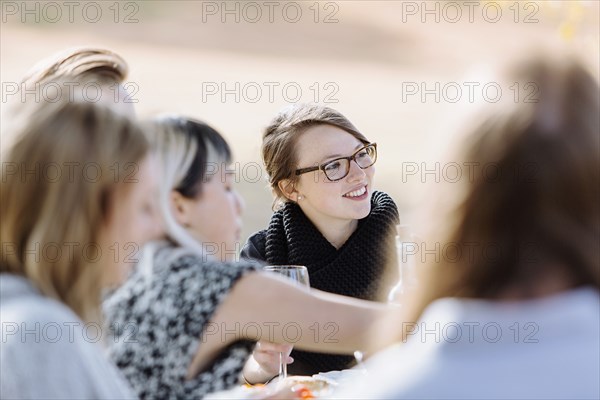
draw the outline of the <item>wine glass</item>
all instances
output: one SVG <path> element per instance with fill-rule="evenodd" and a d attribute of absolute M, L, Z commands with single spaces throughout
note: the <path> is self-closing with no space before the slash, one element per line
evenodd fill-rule
<path fill-rule="evenodd" d="M 265 266 L 262 270 L 269 272 L 277 273 L 288 278 L 297 285 L 302 286 L 310 287 L 308 271 L 305 266 L 293 265 L 277 265 L 273 266 Z M 287 364 L 284 360 L 284 356 L 281 352 L 278 359 L 280 359 L 279 374 L 281 380 L 287 379 Z"/>
<path fill-rule="evenodd" d="M 415 289 L 418 283 L 416 272 L 416 255 L 415 250 L 418 251 L 417 237 L 411 231 L 409 225 L 397 225 L 396 247 L 399 270 L 399 281 L 392 289 L 388 295 L 388 303 L 395 304 L 401 306 L 406 295 Z"/>

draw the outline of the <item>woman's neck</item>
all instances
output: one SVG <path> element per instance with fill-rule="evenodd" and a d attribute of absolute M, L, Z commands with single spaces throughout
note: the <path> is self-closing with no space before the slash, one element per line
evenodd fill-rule
<path fill-rule="evenodd" d="M 358 224 L 358 220 L 333 220 L 324 221 L 322 220 L 316 221 L 310 220 L 330 244 L 339 250 L 355 231 Z"/>

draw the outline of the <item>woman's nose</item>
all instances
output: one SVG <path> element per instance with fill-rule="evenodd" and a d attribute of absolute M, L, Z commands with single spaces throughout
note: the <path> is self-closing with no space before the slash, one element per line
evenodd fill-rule
<path fill-rule="evenodd" d="M 238 212 L 239 215 L 242 215 L 244 211 L 245 207 L 245 203 L 242 196 L 236 191 L 235 194 L 236 208 Z"/>
<path fill-rule="evenodd" d="M 349 172 L 347 178 L 348 181 L 351 182 L 362 180 L 366 175 L 365 171 L 359 167 L 357 163 L 353 160 L 350 163 Z"/>

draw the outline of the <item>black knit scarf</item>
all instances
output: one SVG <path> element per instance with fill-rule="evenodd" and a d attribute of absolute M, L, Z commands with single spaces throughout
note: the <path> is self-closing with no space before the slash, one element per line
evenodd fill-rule
<path fill-rule="evenodd" d="M 304 214 L 296 203 L 289 202 L 273 215 L 267 231 L 266 242 L 266 261 L 271 265 L 303 265 L 307 267 L 312 288 L 361 299 L 379 301 L 384 299 L 388 291 L 398 280 L 398 270 L 394 245 L 395 225 L 399 223 L 397 207 L 391 197 L 382 192 L 374 192 L 371 199 L 371 212 L 367 217 L 359 220 L 357 229 L 339 250 L 329 243 Z M 312 374 L 325 371 L 342 369 L 350 367 L 354 361 L 354 357 L 295 351 L 291 354 L 296 361 L 289 367 L 291 374 Z M 334 331 L 325 331 L 325 327 L 318 327 L 319 333 L 325 335 Z"/>

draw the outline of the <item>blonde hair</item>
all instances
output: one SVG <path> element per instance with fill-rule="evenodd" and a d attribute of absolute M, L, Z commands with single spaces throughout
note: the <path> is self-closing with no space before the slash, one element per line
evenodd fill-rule
<path fill-rule="evenodd" d="M 60 300 L 76 312 L 82 319 L 90 321 L 99 320 L 100 296 L 107 268 L 90 255 L 97 247 L 98 232 L 108 215 L 113 194 L 130 170 L 131 164 L 141 161 L 150 148 L 140 127 L 125 117 L 116 114 L 108 108 L 84 102 L 63 102 L 23 103 L 18 114 L 2 128 L 15 131 L 15 139 L 9 148 L 3 149 L 2 178 L 0 185 L 0 210 L 2 247 L 0 260 L 0 271 L 22 275 L 30 280 L 46 295 Z"/>
<path fill-rule="evenodd" d="M 32 87 L 37 84 L 42 85 L 67 77 L 72 78 L 77 78 L 82 81 L 93 80 L 101 84 L 122 83 L 126 78 L 128 74 L 128 65 L 122 57 L 112 51 L 104 49 L 91 47 L 78 47 L 65 50 L 39 62 L 25 76 L 22 81 L 26 87 Z"/>
<path fill-rule="evenodd" d="M 128 74 L 128 66 L 124 59 L 117 54 L 109 50 L 91 47 L 75 47 L 60 52 L 42 60 L 29 70 L 21 81 L 20 90 L 20 96 L 13 97 L 7 104 L 8 114 L 19 112 L 20 104 L 33 101 L 38 102 L 42 101 L 53 102 L 58 98 L 62 101 L 84 101 L 111 106 L 116 106 L 112 109 L 128 115 L 133 115 L 133 105 L 137 100 L 131 99 L 127 90 L 123 83 Z M 35 100 L 29 100 L 31 93 L 35 93 Z M 89 94 L 87 89 L 94 88 Z"/>
<path fill-rule="evenodd" d="M 183 254 L 194 254 L 206 258 L 210 258 L 204 248 L 202 243 L 192 236 L 186 229 L 177 222 L 172 212 L 171 199 L 172 190 L 178 191 L 183 197 L 192 198 L 202 194 L 202 184 L 211 178 L 210 166 L 231 162 L 230 148 L 220 134 L 210 126 L 203 122 L 175 115 L 165 115 L 155 119 L 154 126 L 150 140 L 161 166 L 162 176 L 159 193 L 159 206 L 165 226 L 166 238 L 178 248 L 170 254 L 170 259 L 160 260 L 166 263 L 173 258 L 179 257 Z M 146 278 L 151 278 L 155 254 L 162 243 L 150 243 L 145 247 L 141 265 Z"/>
<path fill-rule="evenodd" d="M 156 126 L 151 142 L 156 154 L 162 169 L 162 177 L 159 192 L 159 206 L 162 218 L 165 224 L 165 230 L 169 239 L 177 245 L 193 249 L 201 253 L 202 249 L 194 238 L 175 219 L 171 210 L 171 191 L 180 184 L 183 180 L 187 171 L 191 165 L 198 145 L 198 143 L 190 140 L 183 136 L 178 134 L 175 126 L 168 123 L 166 118 L 155 120 Z"/>

